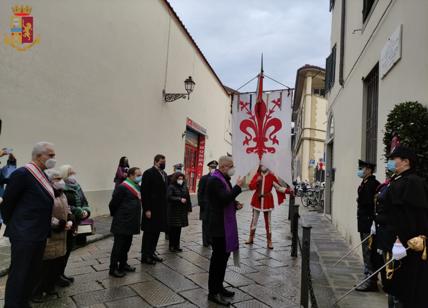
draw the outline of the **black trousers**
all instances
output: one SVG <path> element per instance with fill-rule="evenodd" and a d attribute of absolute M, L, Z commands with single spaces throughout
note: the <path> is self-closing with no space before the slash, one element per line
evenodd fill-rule
<path fill-rule="evenodd" d="M 209 278 L 208 285 L 210 294 L 218 294 L 222 289 L 227 265 L 230 254 L 226 252 L 226 246 L 224 237 L 211 237 L 212 253 L 210 261 Z"/>
<path fill-rule="evenodd" d="M 58 258 L 47 260 L 43 260 L 42 265 L 41 274 L 37 278 L 37 282 L 33 291 L 33 295 L 40 295 L 44 292 L 51 291 L 54 289 L 56 281 L 58 280 L 61 275 L 64 261 L 64 257 L 58 257 Z"/>
<path fill-rule="evenodd" d="M 207 220 L 203 219 L 202 222 L 202 238 L 203 244 L 204 246 L 208 246 L 210 244 L 209 233 L 208 229 L 209 225 Z"/>
<path fill-rule="evenodd" d="M 11 261 L 5 294 L 5 308 L 23 308 L 30 307 L 29 301 L 38 278 L 41 274 L 42 262 L 44 251 L 46 245 L 46 241 L 37 242 L 15 241 L 11 241 Z"/>
<path fill-rule="evenodd" d="M 169 247 L 172 248 L 180 248 L 181 229 L 183 228 L 179 227 L 172 227 L 172 225 L 169 229 Z"/>
<path fill-rule="evenodd" d="M 63 258 L 62 256 L 62 263 L 61 274 L 62 276 L 65 272 L 66 267 L 68 262 L 69 257 L 71 253 L 74 248 L 75 242 L 75 237 L 72 230 L 68 230 L 70 231 L 67 231 L 67 237 L 66 250 L 66 254 Z"/>
<path fill-rule="evenodd" d="M 160 232 L 158 232 L 144 231 L 142 239 L 142 246 L 141 251 L 142 257 L 152 257 L 155 253 L 160 234 Z"/>
<path fill-rule="evenodd" d="M 112 271 L 117 268 L 121 269 L 125 268 L 124 267 L 127 263 L 128 257 L 128 253 L 132 244 L 133 235 L 114 234 L 114 241 L 111 254 L 110 263 L 110 270 Z"/>

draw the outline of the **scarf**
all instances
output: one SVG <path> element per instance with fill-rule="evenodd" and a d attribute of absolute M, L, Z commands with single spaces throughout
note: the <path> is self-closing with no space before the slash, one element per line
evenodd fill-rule
<path fill-rule="evenodd" d="M 140 187 L 133 181 L 132 181 L 128 178 L 120 185 L 122 185 L 128 189 L 132 194 L 140 200 L 141 200 L 141 196 Z"/>
<path fill-rule="evenodd" d="M 41 185 L 50 196 L 54 199 L 55 199 L 55 195 L 52 186 L 44 173 L 35 163 L 31 162 L 27 164 L 26 163 L 25 167 L 31 174 Z"/>
<path fill-rule="evenodd" d="M 226 252 L 230 253 L 231 252 L 238 252 L 239 248 L 238 230 L 236 216 L 236 212 L 235 201 L 231 201 L 224 209 L 224 226 L 226 246 Z M 230 192 L 231 190 L 230 184 L 225 178 L 223 174 L 217 169 L 212 176 L 218 178 L 223 184 L 225 189 Z"/>

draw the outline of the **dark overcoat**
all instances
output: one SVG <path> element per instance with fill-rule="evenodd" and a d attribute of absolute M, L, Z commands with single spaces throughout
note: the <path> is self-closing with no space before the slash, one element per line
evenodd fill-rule
<path fill-rule="evenodd" d="M 141 200 L 130 191 L 124 184 L 120 184 L 115 189 L 111 200 L 109 204 L 110 213 L 113 218 L 111 228 L 111 232 L 114 234 L 131 235 L 140 233 L 140 229 L 142 208 Z"/>
<path fill-rule="evenodd" d="M 167 197 L 168 177 L 166 173 L 154 167 L 152 167 L 144 172 L 141 184 L 141 191 L 143 207 L 142 220 L 142 230 L 150 232 L 163 232 L 167 231 Z M 151 217 L 149 220 L 144 213 L 151 210 Z"/>
<path fill-rule="evenodd" d="M 402 244 L 407 248 L 407 241 L 412 238 L 421 235 L 428 236 L 428 207 L 427 188 L 425 180 L 415 174 L 411 169 L 401 174 L 392 178 L 386 197 L 386 209 L 389 223 L 394 235 L 398 237 Z M 423 252 L 416 252 L 409 249 L 406 257 L 398 261 L 395 267 L 396 268 L 391 283 L 391 289 L 390 293 L 398 297 L 404 304 L 405 308 L 427 307 L 428 265 L 428 261 L 421 258 Z"/>
<path fill-rule="evenodd" d="M 168 188 L 168 210 L 167 214 L 168 218 L 168 227 L 184 227 L 188 226 L 188 213 L 192 211 L 192 204 L 190 199 L 190 195 L 188 189 L 186 185 L 180 185 L 176 184 L 170 184 Z M 183 197 L 188 201 L 185 204 L 180 201 Z"/>
<path fill-rule="evenodd" d="M 373 175 L 363 180 L 358 189 L 358 196 L 357 200 L 358 208 L 357 212 L 358 228 L 358 232 L 365 233 L 369 233 L 374 219 L 375 213 L 375 196 L 377 188 L 381 184 L 375 179 L 377 178 Z"/>
<path fill-rule="evenodd" d="M 7 186 L 3 197 L 4 201 L 0 206 L 1 214 L 6 225 L 5 236 L 9 237 L 11 241 L 20 241 L 35 242 L 46 241 L 51 231 L 51 219 L 54 199 L 25 167 L 21 167 L 12 173 Z"/>
<path fill-rule="evenodd" d="M 197 195 L 198 199 L 198 204 L 200 208 L 200 210 L 199 219 L 207 221 L 209 216 L 208 198 L 207 195 L 207 187 L 208 179 L 210 178 L 211 174 L 207 174 L 207 175 L 202 176 L 199 182 L 198 187 Z"/>

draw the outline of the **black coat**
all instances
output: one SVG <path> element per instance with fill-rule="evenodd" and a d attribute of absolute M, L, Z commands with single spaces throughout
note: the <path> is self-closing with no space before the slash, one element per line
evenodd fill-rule
<path fill-rule="evenodd" d="M 208 211 L 209 211 L 208 204 L 207 189 L 207 185 L 208 181 L 211 176 L 211 174 L 207 174 L 207 175 L 202 176 L 199 182 L 198 187 L 197 195 L 198 199 L 198 204 L 200 208 L 200 210 L 199 219 L 207 221 L 209 216 Z"/>
<path fill-rule="evenodd" d="M 386 195 L 388 222 L 393 232 L 394 236 L 398 236 L 402 244 L 407 248 L 407 241 L 412 238 L 421 235 L 428 236 L 428 202 L 426 182 L 420 177 L 415 174 L 412 170 L 408 170 L 400 175 L 393 177 Z M 395 272 L 391 283 L 392 287 L 391 294 L 395 295 L 401 299 L 404 303 L 404 308 L 413 307 L 427 307 L 426 300 L 428 281 L 428 262 L 421 259 L 422 253 L 408 250 L 407 256 L 400 261 L 401 265 Z"/>
<path fill-rule="evenodd" d="M 142 208 L 141 200 L 130 191 L 127 187 L 123 185 L 119 185 L 115 189 L 111 200 L 109 204 L 110 213 L 113 218 L 111 228 L 111 232 L 114 234 L 121 234 L 125 235 L 140 234 L 140 228 Z"/>
<path fill-rule="evenodd" d="M 208 179 L 207 189 L 208 199 L 209 213 L 208 222 L 209 226 L 208 228 L 210 237 L 225 237 L 224 224 L 224 208 L 234 201 L 237 196 L 241 193 L 241 188 L 236 185 L 232 188 L 230 181 L 230 179 L 226 178 L 228 184 L 231 189 L 230 191 L 226 190 L 222 181 L 216 177 L 212 176 Z"/>
<path fill-rule="evenodd" d="M 141 190 L 143 207 L 142 220 L 142 230 L 152 232 L 165 232 L 167 229 L 167 196 L 168 178 L 166 173 L 157 169 L 156 167 L 152 167 L 144 172 L 141 185 Z M 147 219 L 145 213 L 147 211 L 151 211 L 151 219 Z"/>
<path fill-rule="evenodd" d="M 167 213 L 168 219 L 168 227 L 184 227 L 188 226 L 188 213 L 192 211 L 192 206 L 189 192 L 186 185 L 170 184 L 168 188 L 168 209 Z M 184 205 L 180 200 L 184 197 L 188 202 Z"/>
<path fill-rule="evenodd" d="M 357 214 L 358 224 L 358 232 L 365 233 L 370 233 L 371 226 L 373 222 L 375 213 L 375 206 L 374 208 L 376 190 L 380 184 L 376 179 L 374 175 L 373 175 L 363 180 L 358 189 L 358 196 L 357 200 L 358 206 Z"/>
<path fill-rule="evenodd" d="M 10 178 L 3 197 L 4 201 L 0 206 L 1 212 L 3 219 L 6 224 L 5 236 L 9 237 L 13 241 L 26 241 L 30 242 L 41 241 L 45 241 L 50 234 L 51 228 L 51 218 L 54 199 L 24 166 L 14 171 Z"/>

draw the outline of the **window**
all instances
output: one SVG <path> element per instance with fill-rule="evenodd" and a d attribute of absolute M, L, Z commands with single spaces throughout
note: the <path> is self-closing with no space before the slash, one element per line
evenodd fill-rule
<path fill-rule="evenodd" d="M 324 97 L 325 95 L 325 90 L 323 89 L 314 89 L 314 95 L 320 96 Z"/>
<path fill-rule="evenodd" d="M 365 113 L 366 125 L 365 148 L 365 156 L 366 160 L 375 163 L 377 159 L 377 137 L 378 115 L 378 88 L 379 72 L 379 68 L 378 63 L 375 67 L 364 80 L 365 94 L 366 92 L 365 101 Z"/>
<path fill-rule="evenodd" d="M 329 11 L 331 12 L 333 9 L 335 4 L 335 0 L 330 0 L 330 6 Z"/>
<path fill-rule="evenodd" d="M 374 4 L 376 0 L 362 0 L 364 1 L 363 6 L 363 22 L 365 22 L 369 15 Z"/>
<path fill-rule="evenodd" d="M 326 68 L 325 87 L 325 92 L 329 92 L 333 86 L 335 81 L 336 58 L 336 45 L 334 45 L 331 54 L 327 57 L 326 62 Z"/>

